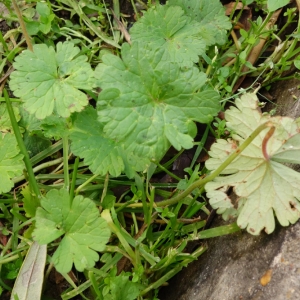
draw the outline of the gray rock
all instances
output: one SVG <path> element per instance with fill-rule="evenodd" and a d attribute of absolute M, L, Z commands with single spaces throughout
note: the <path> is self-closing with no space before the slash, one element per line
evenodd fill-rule
<path fill-rule="evenodd" d="M 253 236 L 244 232 L 207 240 L 208 250 L 196 261 L 190 265 L 169 282 L 169 286 L 162 289 L 160 293 L 159 299 L 164 300 L 252 300 L 283 300 L 287 299 L 300 300 L 300 222 L 292 226 L 284 228 L 277 224 L 277 229 L 270 235 L 263 233 L 259 236 Z M 300 116 L 300 91 L 298 90 L 299 80 L 290 80 L 277 83 L 271 93 L 277 100 L 276 114 L 295 118 Z M 222 224 L 219 216 L 213 227 Z M 275 108 L 269 106 L 268 109 Z"/>

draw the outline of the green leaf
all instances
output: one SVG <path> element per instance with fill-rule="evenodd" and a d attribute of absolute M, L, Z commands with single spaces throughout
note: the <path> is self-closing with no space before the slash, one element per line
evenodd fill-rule
<path fill-rule="evenodd" d="M 24 140 L 26 144 L 26 139 L 29 139 L 28 143 L 30 144 L 32 140 L 36 139 L 34 137 L 28 138 L 28 136 L 32 136 L 36 135 L 37 143 L 44 145 L 48 139 L 54 138 L 56 140 L 60 139 L 60 138 L 69 134 L 69 130 L 68 126 L 67 119 L 61 117 L 56 114 L 51 115 L 42 120 L 36 119 L 34 115 L 30 115 L 28 112 L 23 109 L 21 109 L 22 120 L 18 124 L 26 130 L 24 137 Z M 40 151 L 44 150 L 40 147 L 35 147 L 41 149 Z M 25 136 L 27 132 L 27 137 Z"/>
<path fill-rule="evenodd" d="M 268 233 L 273 232 L 275 227 L 274 213 L 282 226 L 293 224 L 300 218 L 300 174 L 278 162 L 289 163 L 300 163 L 300 119 L 296 120 L 286 117 L 273 117 L 261 114 L 258 109 L 258 100 L 255 94 L 246 94 L 236 100 L 236 107 L 232 107 L 225 112 L 225 116 L 227 127 L 234 132 L 233 139 L 223 140 L 218 140 L 211 148 L 210 154 L 211 158 L 206 161 L 206 167 L 210 170 L 215 170 L 261 123 L 270 122 L 275 126 L 275 131 L 266 144 L 262 144 L 270 128 L 264 129 L 245 150 L 223 171 L 221 175 L 205 186 L 210 203 L 225 219 L 238 216 L 237 223 L 241 228 L 246 228 L 252 234 L 257 235 L 263 229 Z M 235 194 L 226 194 L 231 186 Z"/>
<path fill-rule="evenodd" d="M 29 35 L 34 35 L 38 33 L 40 31 L 45 34 L 49 34 L 51 27 L 51 23 L 55 17 L 55 16 L 52 12 L 49 7 L 46 3 L 38 2 L 36 6 L 36 12 L 39 14 L 36 14 L 34 10 L 32 16 L 26 16 L 30 18 L 26 20 L 25 19 L 26 29 L 27 30 Z M 32 17 L 34 17 L 34 20 L 32 20 Z"/>
<path fill-rule="evenodd" d="M 51 146 L 52 144 L 50 140 L 46 138 L 40 133 L 39 132 L 30 134 L 27 132 L 25 132 L 23 136 L 24 143 L 26 148 L 28 152 L 30 157 L 32 157 Z"/>
<path fill-rule="evenodd" d="M 46 117 L 41 124 L 41 129 L 42 129 L 45 136 L 45 137 L 52 138 L 52 137 L 57 140 L 69 134 L 69 130 L 67 122 L 67 120 L 55 114 L 53 114 L 53 115 Z"/>
<path fill-rule="evenodd" d="M 140 20 L 136 22 L 130 31 L 131 37 L 133 42 L 137 41 L 142 44 L 145 44 L 153 50 L 163 49 L 164 59 L 180 63 L 183 65 L 191 66 L 193 62 L 196 63 L 199 59 L 199 55 L 201 55 L 205 52 L 206 44 L 199 35 L 199 24 L 191 20 L 192 19 L 185 15 L 182 8 L 173 6 L 171 7 L 158 5 L 149 9 Z"/>
<path fill-rule="evenodd" d="M 132 282 L 129 278 L 129 275 L 121 274 L 119 276 L 106 278 L 105 281 L 107 284 L 110 291 L 110 293 L 106 295 L 105 294 L 105 299 L 112 300 L 136 300 L 139 295 L 141 290 L 143 290 L 144 286 L 139 283 Z"/>
<path fill-rule="evenodd" d="M 207 229 L 199 232 L 198 235 L 199 239 L 204 239 L 216 237 L 230 234 L 235 232 L 240 231 L 240 227 L 235 223 L 232 223 L 232 224 L 220 226 L 213 228 Z"/>
<path fill-rule="evenodd" d="M 271 13 L 272 12 L 281 8 L 287 5 L 291 1 L 287 0 L 268 0 L 267 3 L 268 9 Z"/>
<path fill-rule="evenodd" d="M 184 11 L 186 15 L 190 17 L 194 21 L 199 22 L 195 24 L 199 32 L 199 37 L 203 39 L 208 46 L 216 44 L 223 45 L 227 40 L 227 30 L 231 29 L 232 25 L 229 19 L 225 14 L 225 10 L 223 6 L 219 0 L 200 0 L 202 1 L 194 0 L 170 0 L 168 5 L 174 6 L 172 5 L 180 6 Z"/>
<path fill-rule="evenodd" d="M 0 131 L 3 132 L 11 131 L 12 129 L 11 121 L 10 120 L 6 105 L 5 103 L 0 103 Z M 12 105 L 14 114 L 18 123 L 21 117 L 19 111 L 18 107 L 14 104 Z"/>
<path fill-rule="evenodd" d="M 294 59 L 294 64 L 297 69 L 300 70 L 300 64 L 299 55 L 295 61 Z"/>
<path fill-rule="evenodd" d="M 19 154 L 19 149 L 14 135 L 10 133 L 4 134 L 6 135 L 0 133 L 0 194 L 3 193 L 9 192 L 14 185 L 11 178 L 18 176 L 22 174 L 24 167 L 23 160 L 23 155 Z"/>
<path fill-rule="evenodd" d="M 20 300 L 25 300 L 40 299 L 44 280 L 44 270 L 46 261 L 47 251 L 47 246 L 43 245 L 41 246 L 34 242 L 29 249 L 20 271 L 13 287 L 11 299 L 17 299 L 16 296 Z"/>
<path fill-rule="evenodd" d="M 43 122 L 44 121 L 36 119 L 33 115 L 31 115 L 22 108 L 21 107 L 20 111 L 22 118 L 19 123 L 19 126 L 26 130 L 25 131 L 23 135 L 23 137 L 24 143 L 30 157 L 32 157 L 49 147 L 52 144 L 50 140 L 44 136 L 44 132 L 42 132 L 41 127 L 41 126 Z"/>
<path fill-rule="evenodd" d="M 103 125 L 97 119 L 97 111 L 91 107 L 87 107 L 84 111 L 74 116 L 74 123 L 70 137 L 71 141 L 71 149 L 74 154 L 80 157 L 84 158 L 84 163 L 88 165 L 91 171 L 95 174 L 105 175 L 108 171 L 113 176 L 119 176 L 124 171 L 131 179 L 134 175 L 133 170 L 137 171 L 141 171 L 147 166 L 148 160 L 136 157 L 131 153 L 125 151 L 122 147 L 113 140 L 106 138 L 103 132 Z"/>
<path fill-rule="evenodd" d="M 58 272 L 65 273 L 70 271 L 74 262 L 75 267 L 78 271 L 82 271 L 87 268 L 91 268 L 99 258 L 97 251 L 103 251 L 110 236 L 110 231 L 104 219 L 99 216 L 99 212 L 96 206 L 92 200 L 80 196 L 76 196 L 71 203 L 68 192 L 63 189 L 61 190 L 50 190 L 47 194 L 41 201 L 41 207 L 38 208 L 36 214 L 36 228 L 33 233 L 33 237 L 40 244 L 47 244 L 64 235 L 59 245 L 52 258 L 52 260 Z"/>
<path fill-rule="evenodd" d="M 30 191 L 30 189 L 28 185 L 22 189 L 21 193 L 23 196 L 24 197 L 23 200 L 24 209 L 26 213 L 26 216 L 30 217 L 34 217 L 36 213 L 37 208 L 40 206 L 40 202 L 37 197 L 33 197 Z"/>
<path fill-rule="evenodd" d="M 209 88 L 204 88 L 206 77 L 204 73 L 199 72 L 197 68 L 182 68 L 177 64 L 164 59 L 164 49 L 153 53 L 135 43 L 130 47 L 127 43 L 122 46 L 122 59 L 113 55 L 103 55 L 103 64 L 99 64 L 94 72 L 102 91 L 99 95 L 97 106 L 100 123 L 105 123 L 103 130 L 108 137 L 124 147 L 127 151 L 135 154 L 140 157 L 159 160 L 172 144 L 178 151 L 182 148 L 190 149 L 193 145 L 193 139 L 189 133 L 196 130 L 191 130 L 191 126 L 195 128 L 193 121 L 204 123 L 211 121 L 213 116 L 220 110 L 219 93 Z"/>
<path fill-rule="evenodd" d="M 81 111 L 88 103 L 87 96 L 79 89 L 91 89 L 94 84 L 93 72 L 90 65 L 87 61 L 87 57 L 83 55 L 78 56 L 80 49 L 76 47 L 70 42 L 63 43 L 59 42 L 56 47 L 57 51 L 43 44 L 33 45 L 34 52 L 27 50 L 23 51 L 19 56 L 17 56 L 13 65 L 16 70 L 11 74 L 10 87 L 16 97 L 20 97 L 24 102 L 23 107 L 31 114 L 35 114 L 36 118 L 43 119 L 54 112 L 64 118 L 69 117 L 72 112 Z"/>

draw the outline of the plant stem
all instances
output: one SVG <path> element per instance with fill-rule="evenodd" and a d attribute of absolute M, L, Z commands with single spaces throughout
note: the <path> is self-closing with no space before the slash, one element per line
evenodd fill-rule
<path fill-rule="evenodd" d="M 111 217 L 110 213 L 108 209 L 106 209 L 101 213 L 101 217 L 105 219 L 112 232 L 116 234 L 122 245 L 130 257 L 132 263 L 135 268 L 136 266 L 136 257 L 135 253 L 130 246 L 117 227 L 114 223 Z"/>
<path fill-rule="evenodd" d="M 22 31 L 22 32 L 24 36 L 29 50 L 33 52 L 33 48 L 30 37 L 27 32 L 25 24 L 23 20 L 22 15 L 18 6 L 15 0 L 12 0 L 13 5 L 19 21 Z"/>
<path fill-rule="evenodd" d="M 109 180 L 109 173 L 107 173 L 105 177 L 104 185 L 100 201 L 101 205 L 102 204 L 105 197 L 107 193 L 108 186 Z"/>
<path fill-rule="evenodd" d="M 100 29 L 96 27 L 93 23 L 84 13 L 81 8 L 77 3 L 77 1 L 69 0 L 62 0 L 61 2 L 67 5 L 72 8 L 89 28 L 101 39 L 108 44 L 113 46 L 117 48 L 121 48 L 116 42 L 112 40 L 103 33 Z"/>
<path fill-rule="evenodd" d="M 267 161 L 268 160 L 270 159 L 268 152 L 267 154 L 267 144 L 269 140 L 272 136 L 273 135 L 275 130 L 275 126 L 272 126 L 270 130 L 268 132 L 264 138 L 262 142 L 262 151 L 263 155 Z"/>
<path fill-rule="evenodd" d="M 7 89 L 3 89 L 4 96 L 6 101 L 7 108 L 11 122 L 16 139 L 21 152 L 22 153 L 24 157 L 23 159 L 25 164 L 29 179 L 30 186 L 34 195 L 32 195 L 36 197 L 39 199 L 41 196 L 35 177 L 32 167 L 29 155 L 26 148 L 20 132 L 19 127 L 14 114 L 13 109 L 9 100 L 8 94 L 6 90 Z"/>
<path fill-rule="evenodd" d="M 69 150 L 68 137 L 66 136 L 65 135 L 62 139 L 63 143 L 63 160 L 64 178 L 64 187 L 68 192 L 69 190 L 70 185 L 69 170 L 68 166 Z"/>
<path fill-rule="evenodd" d="M 119 27 L 117 21 L 118 20 L 120 20 L 120 7 L 119 0 L 113 0 L 113 9 L 115 16 L 117 20 L 114 20 L 113 23 L 115 28 L 117 28 Z M 113 27 L 112 30 L 114 37 L 116 43 L 118 43 L 120 39 L 120 31 L 118 31 L 114 32 Z"/>
<path fill-rule="evenodd" d="M 99 174 L 95 174 L 92 176 L 82 184 L 76 189 L 75 194 L 78 195 L 81 190 L 92 181 L 97 177 L 98 177 Z"/>
<path fill-rule="evenodd" d="M 253 132 L 244 142 L 244 143 L 235 150 L 217 169 L 208 176 L 202 179 L 200 179 L 196 181 L 191 185 L 182 193 L 170 199 L 156 203 L 160 206 L 173 205 L 187 196 L 195 189 L 199 187 L 204 186 L 206 183 L 211 181 L 221 173 L 231 162 L 235 160 L 246 147 L 250 145 L 250 144 L 258 135 L 261 131 L 268 127 L 272 126 L 272 124 L 268 122 L 261 125 L 255 130 Z"/>
<path fill-rule="evenodd" d="M 157 289 L 158 288 L 164 283 L 174 276 L 176 274 L 185 266 L 193 260 L 202 254 L 206 251 L 206 247 L 201 247 L 189 256 L 192 258 L 188 258 L 184 260 L 179 264 L 177 265 L 167 273 L 158 280 L 150 285 L 139 294 L 142 296 L 146 294 L 153 289 Z"/>
<path fill-rule="evenodd" d="M 206 177 L 202 179 L 202 178 L 196 181 L 188 187 L 185 191 L 170 199 L 154 203 L 157 207 L 161 207 L 175 204 L 189 195 L 193 190 L 202 186 L 211 181 L 221 173 L 230 163 L 236 159 L 245 148 L 249 146 L 252 141 L 258 136 L 260 132 L 268 127 L 272 127 L 274 125 L 270 122 L 265 122 L 267 123 L 262 124 L 255 129 L 252 133 L 243 143 L 214 171 Z M 129 207 L 142 207 L 141 203 L 133 204 L 127 206 Z M 115 206 L 119 206 L 116 203 Z"/>
<path fill-rule="evenodd" d="M 35 173 L 41 170 L 60 163 L 63 161 L 63 158 L 59 158 L 57 159 L 52 161 L 46 162 L 42 164 L 37 166 L 38 167 L 33 168 L 33 172 Z M 25 179 L 25 176 L 23 175 L 16 177 L 11 180 L 15 183 L 17 183 Z"/>
<path fill-rule="evenodd" d="M 79 162 L 79 157 L 76 157 L 73 170 L 72 175 L 72 179 L 70 191 L 70 198 L 71 204 L 74 197 L 75 184 L 76 184 L 77 173 Z"/>
<path fill-rule="evenodd" d="M 182 179 L 180 178 L 171 172 L 157 161 L 153 160 L 151 161 L 159 167 L 159 169 L 160 169 L 170 176 L 171 177 L 178 181 L 179 181 Z"/>

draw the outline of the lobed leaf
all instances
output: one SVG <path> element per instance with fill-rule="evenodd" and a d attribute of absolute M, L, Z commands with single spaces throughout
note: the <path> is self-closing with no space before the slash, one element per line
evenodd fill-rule
<path fill-rule="evenodd" d="M 203 39 L 201 39 L 199 27 L 197 22 L 191 20 L 191 18 L 184 14 L 184 10 L 180 7 L 174 6 L 166 6 L 158 5 L 149 9 L 140 20 L 136 22 L 130 30 L 131 38 L 133 42 L 137 41 L 142 44 L 144 44 L 154 50 L 163 49 L 164 59 L 179 63 L 183 65 L 191 66 L 194 63 L 198 62 L 200 55 L 204 54 L 206 48 L 206 44 Z"/>
<path fill-rule="evenodd" d="M 70 137 L 71 141 L 71 149 L 74 154 L 80 157 L 84 158 L 84 163 L 88 165 L 91 171 L 95 174 L 105 175 L 108 171 L 113 176 L 119 176 L 124 171 L 131 179 L 134 175 L 133 171 L 141 171 L 146 168 L 148 161 L 142 158 L 135 157 L 132 153 L 128 153 L 123 149 L 121 145 L 116 143 L 115 141 L 105 137 L 103 130 L 103 125 L 97 119 L 97 111 L 91 107 L 87 107 L 84 111 L 74 116 L 74 123 Z"/>
<path fill-rule="evenodd" d="M 36 212 L 36 228 L 32 235 L 39 244 L 47 244 L 64 235 L 64 236 L 53 256 L 52 260 L 58 272 L 66 273 L 71 270 L 73 262 L 78 271 L 82 271 L 87 268 L 91 268 L 99 258 L 97 251 L 103 251 L 110 236 L 110 231 L 104 219 L 100 217 L 99 212 L 93 201 L 82 196 L 76 196 L 71 203 L 68 192 L 64 189 L 59 190 L 50 190 L 47 194 L 41 201 L 41 205 Z"/>
<path fill-rule="evenodd" d="M 83 55 L 78 55 L 80 51 L 78 47 L 76 47 L 70 42 L 63 43 L 59 42 L 56 46 L 56 53 L 53 47 L 49 47 L 44 44 L 33 45 L 34 52 L 27 50 L 23 51 L 19 56 L 17 56 L 13 65 L 16 70 L 11 74 L 10 87 L 16 97 L 24 101 L 23 107 L 31 114 L 35 114 L 36 118 L 43 119 L 54 112 L 64 118 L 69 117 L 72 112 L 81 111 L 88 103 L 87 96 L 79 89 L 91 89 L 94 84 L 93 71 L 90 65 L 87 61 L 87 57 Z"/>
<path fill-rule="evenodd" d="M 129 277 L 130 276 L 123 273 L 119 275 L 114 277 L 109 277 L 105 279 L 105 283 L 107 283 L 110 293 L 105 295 L 105 299 L 110 300 L 132 300 L 137 299 L 140 293 L 145 287 L 141 284 L 137 282 L 132 282 Z"/>
<path fill-rule="evenodd" d="M 237 223 L 241 228 L 246 228 L 252 234 L 257 235 L 263 229 L 268 233 L 274 232 L 275 224 L 274 214 L 281 225 L 287 226 L 296 222 L 300 216 L 300 174 L 281 163 L 300 163 L 300 121 L 285 117 L 273 117 L 261 113 L 258 109 L 258 100 L 255 94 L 245 94 L 240 98 L 236 99 L 236 107 L 232 107 L 224 113 L 228 128 L 235 131 L 233 139 L 223 140 L 218 140 L 211 148 L 210 154 L 211 158 L 206 161 L 206 167 L 210 170 L 215 170 L 259 125 L 269 121 L 275 126 L 275 131 L 268 141 L 263 153 L 263 141 L 269 129 L 263 130 L 245 150 L 223 171 L 221 175 L 205 186 L 210 203 L 225 219 L 238 216 Z M 233 187 L 234 194 L 228 195 L 229 187 Z"/>
<path fill-rule="evenodd" d="M 196 131 L 194 121 L 205 123 L 211 121 L 213 117 L 220 109 L 218 92 L 204 86 L 206 79 L 205 73 L 199 72 L 197 68 L 182 68 L 177 64 L 164 59 L 164 50 L 160 50 L 154 53 L 134 43 L 131 48 L 127 43 L 123 45 L 121 50 L 122 58 L 112 55 L 103 55 L 103 63 L 98 65 L 95 71 L 95 75 L 102 90 L 99 96 L 97 105 L 99 121 L 105 124 L 103 130 L 106 135 L 120 145 L 129 153 L 133 153 L 139 157 L 143 158 L 159 160 L 172 144 L 178 151 L 182 148 L 191 148 L 193 144 L 193 137 Z"/>
<path fill-rule="evenodd" d="M 170 0 L 169 3 L 170 6 L 180 6 L 184 10 L 185 14 L 190 17 L 193 21 L 197 21 L 196 25 L 199 31 L 200 38 L 202 38 L 206 45 L 209 46 L 217 44 L 222 45 L 227 41 L 227 30 L 230 30 L 232 26 L 230 20 L 225 14 L 225 10 L 222 4 L 219 0 L 200 0 L 202 1 L 194 0 Z"/>

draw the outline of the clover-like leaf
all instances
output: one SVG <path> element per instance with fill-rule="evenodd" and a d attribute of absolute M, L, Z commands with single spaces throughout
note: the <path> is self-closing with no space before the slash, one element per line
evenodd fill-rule
<path fill-rule="evenodd" d="M 199 24 L 186 15 L 181 7 L 175 6 L 166 6 L 158 5 L 149 9 L 140 20 L 136 22 L 130 31 L 131 37 L 133 41 L 139 41 L 139 43 L 149 46 L 152 50 L 163 49 L 164 57 L 167 60 L 180 63 L 180 64 L 190 66 L 194 63 L 198 62 L 199 56 L 205 52 L 206 44 L 200 35 Z"/>
<path fill-rule="evenodd" d="M 171 6 L 180 6 L 184 11 L 187 16 L 191 17 L 192 20 L 198 22 L 197 27 L 199 31 L 201 37 L 205 42 L 207 46 L 216 44 L 223 45 L 227 40 L 227 30 L 231 29 L 232 25 L 229 19 L 225 14 L 225 10 L 222 4 L 219 0 L 200 0 L 202 1 L 194 0 L 170 0 L 168 4 Z"/>
<path fill-rule="evenodd" d="M 177 64 L 164 59 L 164 50 L 153 53 L 135 43 L 130 47 L 127 43 L 122 46 L 122 59 L 113 55 L 103 55 L 103 63 L 97 66 L 95 74 L 102 91 L 99 95 L 97 106 L 100 123 L 105 123 L 103 130 L 108 137 L 124 147 L 127 152 L 132 153 L 140 157 L 159 160 L 165 153 L 172 144 L 178 151 L 182 148 L 191 148 L 193 144 L 193 136 L 196 132 L 194 121 L 205 123 L 211 121 L 213 116 L 219 111 L 219 94 L 212 89 L 203 87 L 206 81 L 206 77 L 204 73 L 199 72 L 197 68 L 182 68 Z"/>
<path fill-rule="evenodd" d="M 52 261 L 59 272 L 66 273 L 71 270 L 73 262 L 78 271 L 82 271 L 87 268 L 91 268 L 99 258 L 97 251 L 103 251 L 110 236 L 110 231 L 105 220 L 99 216 L 99 212 L 94 202 L 88 198 L 81 196 L 76 196 L 71 202 L 68 192 L 64 189 L 59 190 L 50 190 L 45 197 L 42 198 L 41 205 L 36 212 L 36 228 L 33 233 L 34 239 L 40 244 L 47 244 L 64 235 L 64 236 L 53 256 Z"/>
<path fill-rule="evenodd" d="M 16 176 L 20 176 L 22 174 L 24 167 L 23 160 L 23 155 L 21 155 L 14 135 L 10 133 L 4 134 L 0 132 L 0 194 L 3 193 L 9 192 L 14 185 L 13 181 L 11 179 Z"/>
<path fill-rule="evenodd" d="M 70 42 L 63 43 L 59 42 L 56 47 L 56 53 L 53 47 L 49 47 L 44 44 L 33 45 L 34 52 L 27 50 L 23 51 L 19 56 L 17 56 L 13 65 L 16 70 L 11 74 L 10 87 L 16 97 L 20 97 L 24 102 L 23 106 L 30 114 L 34 114 L 38 119 L 43 119 L 55 112 L 60 116 L 65 117 L 69 117 L 72 112 L 81 111 L 88 103 L 87 96 L 79 89 L 91 89 L 94 84 L 93 71 L 90 65 L 87 61 L 87 57 L 83 55 L 78 55 L 81 50 Z"/>
<path fill-rule="evenodd" d="M 245 94 L 235 102 L 237 107 L 232 107 L 224 113 L 227 121 L 227 127 L 235 132 L 230 140 L 218 140 L 211 148 L 210 154 L 211 158 L 206 161 L 206 167 L 210 170 L 215 170 L 259 125 L 268 121 L 274 125 L 275 130 L 268 128 L 262 131 L 246 149 L 216 178 L 205 186 L 210 203 L 225 219 L 238 216 L 237 223 L 241 228 L 245 228 L 252 234 L 257 235 L 263 229 L 268 233 L 274 232 L 275 224 L 274 214 L 282 226 L 287 226 L 296 222 L 300 216 L 300 174 L 287 166 L 280 163 L 300 163 L 300 120 L 294 120 L 288 117 L 273 117 L 261 113 L 258 109 L 258 100 L 255 94 Z M 227 194 L 229 187 L 233 187 L 234 194 Z"/>

